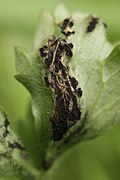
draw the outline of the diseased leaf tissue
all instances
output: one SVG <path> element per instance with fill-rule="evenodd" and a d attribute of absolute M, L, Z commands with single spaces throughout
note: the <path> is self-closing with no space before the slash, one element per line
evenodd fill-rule
<path fill-rule="evenodd" d="M 22 145 L 21 144 L 16 136 L 10 126 L 10 124 L 6 115 L 3 113 L 3 116 L 0 123 L 0 138 L 3 144 L 4 147 L 4 145 L 9 148 L 9 151 L 13 151 L 11 150 L 16 149 L 23 151 L 25 150 L 24 146 Z M 0 112 L 2 112 L 1 110 L 0 108 Z"/>
<path fill-rule="evenodd" d="M 66 37 L 66 38 L 60 37 L 56 38 L 55 35 L 48 39 L 47 45 L 44 45 L 40 50 L 41 57 L 43 57 L 44 62 L 47 69 L 45 80 L 47 84 L 52 90 L 54 94 L 53 96 L 54 106 L 54 113 L 53 118 L 52 116 L 50 120 L 52 123 L 53 133 L 53 137 L 55 141 L 57 140 L 61 140 L 61 139 L 68 129 L 69 128 L 75 124 L 79 119 L 80 121 L 81 113 L 81 109 L 77 102 L 77 98 L 82 96 L 82 92 L 79 86 L 79 89 L 77 80 L 69 75 L 69 67 L 67 63 L 73 55 L 72 51 L 73 45 L 72 43 L 67 43 L 67 37 L 76 32 L 72 31 L 72 27 L 74 24 L 72 18 L 68 18 L 63 21 L 64 22 L 59 25 L 60 26 L 62 31 L 61 31 Z"/>

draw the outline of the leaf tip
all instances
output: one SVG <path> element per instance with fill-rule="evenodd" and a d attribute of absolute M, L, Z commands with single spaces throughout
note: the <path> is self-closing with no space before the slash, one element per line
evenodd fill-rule
<path fill-rule="evenodd" d="M 66 18 L 69 17 L 69 12 L 66 8 L 63 3 L 60 3 L 56 8 L 54 12 L 55 23 L 57 23 L 57 24 L 61 22 Z"/>

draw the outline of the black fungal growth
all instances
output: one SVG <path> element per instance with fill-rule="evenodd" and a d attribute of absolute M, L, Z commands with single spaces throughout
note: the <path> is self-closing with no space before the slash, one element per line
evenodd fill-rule
<path fill-rule="evenodd" d="M 8 130 L 9 122 L 7 118 L 6 118 L 4 122 L 5 132 L 3 133 L 3 137 L 6 138 L 9 132 Z"/>
<path fill-rule="evenodd" d="M 87 28 L 87 33 L 91 32 L 95 29 L 96 25 L 97 23 L 98 25 L 98 20 L 100 19 L 96 17 L 92 17 L 92 21 L 91 19 L 89 26 Z"/>
<path fill-rule="evenodd" d="M 81 89 L 77 87 L 79 85 L 78 84 L 77 80 L 69 75 L 69 71 L 67 66 L 66 65 L 69 60 L 73 55 L 72 51 L 73 45 L 72 43 L 68 43 L 65 38 L 60 38 L 62 37 L 56 38 L 55 36 L 51 36 L 53 37 L 49 38 L 47 44 L 41 48 L 40 49 L 40 54 L 43 59 L 45 65 L 47 69 L 47 75 L 44 79 L 47 84 L 52 89 L 54 96 L 54 110 L 53 115 L 50 120 L 52 124 L 53 133 L 53 137 L 54 141 L 61 140 L 63 136 L 71 126 L 72 126 L 80 119 L 81 115 L 81 110 L 77 102 L 77 97 L 81 97 L 82 93 Z M 73 26 L 72 21 L 71 21 L 67 19 L 65 20 L 64 20 L 62 29 L 66 29 L 67 24 L 72 27 Z"/>
<path fill-rule="evenodd" d="M 74 24 L 74 23 L 72 18 L 67 18 L 60 24 L 59 25 L 61 29 L 61 33 L 62 33 L 66 36 L 70 36 L 70 35 L 75 33 L 75 31 L 72 31 L 71 27 L 72 28 Z"/>
<path fill-rule="evenodd" d="M 11 143 L 9 141 L 9 147 L 13 149 L 18 149 L 22 151 L 26 149 L 17 142 Z"/>
<path fill-rule="evenodd" d="M 103 24 L 104 26 L 107 30 L 107 25 L 104 21 Z"/>

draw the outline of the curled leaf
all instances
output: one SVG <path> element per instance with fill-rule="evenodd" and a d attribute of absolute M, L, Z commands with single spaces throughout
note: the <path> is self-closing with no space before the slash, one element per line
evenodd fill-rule
<path fill-rule="evenodd" d="M 23 49 L 19 48 L 16 49 L 16 65 L 18 73 L 15 78 L 22 83 L 29 91 L 32 97 L 32 107 L 35 123 L 35 131 L 40 157 L 39 157 L 41 167 L 48 168 L 57 157 L 72 145 L 97 136 L 101 134 L 120 122 L 120 113 L 119 115 L 120 104 L 119 100 L 120 94 L 119 70 L 120 54 L 120 49 L 119 45 L 114 48 L 106 37 L 106 24 L 97 15 L 85 14 L 77 12 L 71 15 L 62 4 L 56 10 L 53 16 L 45 11 L 42 11 L 40 19 L 40 23 L 35 40 L 34 47 L 32 53 L 27 53 Z M 76 116 L 76 109 L 79 109 L 80 116 Z M 47 78 L 49 86 L 45 83 Z M 54 134 L 59 136 L 55 138 Z M 76 121 L 71 124 L 72 120 Z M 63 73 L 65 77 L 63 79 Z"/>

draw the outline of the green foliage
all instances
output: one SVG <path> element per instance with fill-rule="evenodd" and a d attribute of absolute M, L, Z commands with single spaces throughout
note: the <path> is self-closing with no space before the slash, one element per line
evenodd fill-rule
<path fill-rule="evenodd" d="M 9 178 L 12 179 L 27 179 L 25 178 L 31 179 L 32 175 L 32 172 L 34 172 L 34 167 L 32 167 L 32 165 L 24 148 L 18 137 L 16 135 L 9 124 L 9 121 L 5 113 L 1 108 L 0 110 L 0 179 L 5 179 L 5 180 Z"/>
<path fill-rule="evenodd" d="M 50 140 L 51 129 L 49 120 L 51 116 L 52 111 L 51 100 L 51 95 L 50 91 L 46 86 L 44 80 L 45 72 L 44 70 L 45 68 L 42 62 L 39 57 L 32 59 L 31 62 L 25 57 L 25 53 L 24 55 L 22 54 L 26 59 L 24 59 L 28 61 L 27 62 L 23 64 L 25 71 L 21 71 L 21 67 L 19 71 L 20 74 L 16 75 L 16 79 L 20 81 L 30 92 L 32 97 L 32 104 L 33 114 L 35 118 L 35 127 L 36 128 L 32 127 L 36 130 L 30 133 L 36 133 L 36 148 L 38 145 L 39 151 L 39 159 L 40 163 L 42 163 L 42 159 L 43 157 Z M 21 64 L 23 62 L 18 60 L 20 60 L 20 54 L 22 53 L 20 49 L 18 49 L 20 48 L 16 49 L 16 60 L 20 62 L 17 63 Z"/>
<path fill-rule="evenodd" d="M 19 81 L 27 88 L 31 95 L 32 99 L 32 106 L 33 114 L 35 119 L 34 121 L 35 127 L 33 127 L 33 131 L 31 130 L 30 134 L 35 134 L 36 136 L 35 140 L 36 146 L 39 149 L 35 152 L 38 153 L 38 158 L 36 159 L 40 162 L 37 164 L 41 165 L 43 163 L 45 154 L 46 154 L 47 148 L 49 144 L 51 137 L 51 127 L 50 122 L 49 120 L 51 116 L 53 111 L 51 93 L 50 89 L 47 87 L 44 81 L 45 72 L 45 68 L 42 59 L 39 57 L 38 52 L 39 47 L 46 41 L 48 37 L 52 35 L 54 33 L 53 18 L 47 11 L 43 10 L 42 9 L 40 16 L 38 27 L 36 32 L 35 35 L 34 41 L 33 48 L 30 53 L 26 52 L 27 51 L 22 48 L 16 48 L 15 52 L 16 54 L 16 68 L 19 74 L 15 76 L 18 81 Z M 34 142 L 30 144 L 32 145 Z M 32 156 L 34 156 L 33 153 Z"/>
<path fill-rule="evenodd" d="M 66 149 L 72 145 L 84 140 L 93 138 L 107 131 L 107 130 L 120 123 L 120 116 L 119 112 L 120 106 L 119 100 L 120 94 L 119 86 L 120 88 L 119 73 L 119 68 L 118 64 L 120 61 L 120 56 L 119 45 L 113 49 L 113 46 L 107 41 L 106 36 L 106 29 L 103 21 L 99 19 L 98 23 L 93 31 L 87 33 L 86 30 L 92 20 L 93 16 L 88 14 L 74 13 L 72 16 L 75 21 L 75 24 L 73 28 L 76 32 L 75 35 L 69 37 L 69 42 L 72 42 L 74 44 L 73 53 L 73 57 L 69 63 L 70 69 L 70 74 L 75 77 L 79 83 L 79 87 L 82 87 L 83 95 L 79 103 L 80 103 L 82 110 L 82 116 L 81 120 L 68 131 L 67 135 L 63 138 L 62 142 L 56 144 L 57 149 L 56 156 L 57 157 L 59 153 L 65 152 L 65 148 Z M 55 16 L 55 20 L 59 18 Z M 59 13 L 59 6 L 57 10 Z"/>

